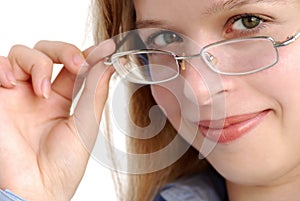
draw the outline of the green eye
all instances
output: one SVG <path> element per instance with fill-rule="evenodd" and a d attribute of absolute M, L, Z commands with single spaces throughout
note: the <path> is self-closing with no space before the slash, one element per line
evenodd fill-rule
<path fill-rule="evenodd" d="M 235 30 L 242 30 L 253 29 L 260 25 L 263 21 L 262 19 L 256 16 L 253 16 L 249 15 L 247 16 L 243 16 L 238 18 L 233 24 L 232 28 Z"/>
<path fill-rule="evenodd" d="M 165 34 L 164 33 L 163 38 L 166 44 L 167 43 L 168 44 L 178 41 L 178 36 L 174 33 L 167 33 L 169 34 Z"/>
<path fill-rule="evenodd" d="M 156 47 L 164 47 L 170 44 L 181 42 L 182 42 L 182 38 L 177 34 L 173 32 L 169 31 L 164 31 L 159 33 L 158 33 L 153 36 L 150 37 L 150 40 L 148 40 L 148 44 L 154 45 Z"/>
<path fill-rule="evenodd" d="M 258 18 L 253 16 L 250 16 L 242 18 L 242 23 L 247 29 L 251 29 L 256 27 L 257 26 L 261 23 L 261 19 Z"/>

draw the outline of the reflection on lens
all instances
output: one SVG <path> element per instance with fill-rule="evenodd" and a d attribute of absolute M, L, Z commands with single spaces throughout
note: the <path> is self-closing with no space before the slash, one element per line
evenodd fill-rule
<path fill-rule="evenodd" d="M 266 38 L 249 38 L 240 40 L 226 41 L 210 45 L 205 48 L 202 55 L 204 59 L 210 67 L 219 73 L 230 73 L 234 74 L 254 72 L 258 70 L 266 68 L 272 65 L 277 62 L 277 52 L 273 45 L 272 41 Z"/>
<path fill-rule="evenodd" d="M 177 60 L 175 59 L 175 55 L 171 53 L 163 51 L 148 51 L 143 50 L 139 51 L 131 51 L 120 54 L 116 54 L 114 61 L 116 61 L 117 67 L 116 69 L 120 76 L 124 77 L 130 81 L 137 83 L 144 83 L 153 84 L 160 82 L 164 82 L 173 79 L 177 77 L 179 73 L 179 68 Z"/>

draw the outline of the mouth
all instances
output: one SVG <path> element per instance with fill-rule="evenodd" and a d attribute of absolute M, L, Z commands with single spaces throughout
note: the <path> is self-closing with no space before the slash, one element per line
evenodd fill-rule
<path fill-rule="evenodd" d="M 228 117 L 224 119 L 220 120 L 210 120 L 200 121 L 198 125 L 199 128 L 203 136 L 211 140 L 221 144 L 223 143 L 227 143 L 235 140 L 238 139 L 248 133 L 252 130 L 263 121 L 264 117 L 265 117 L 269 114 L 270 110 L 265 110 L 259 112 L 247 114 Z"/>

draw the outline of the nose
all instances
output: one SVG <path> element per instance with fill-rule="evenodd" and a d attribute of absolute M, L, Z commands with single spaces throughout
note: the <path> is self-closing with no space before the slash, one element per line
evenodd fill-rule
<path fill-rule="evenodd" d="M 194 103 L 200 106 L 206 106 L 210 105 L 215 97 L 231 89 L 230 87 L 228 79 L 223 79 L 222 76 L 216 73 L 209 69 L 201 58 L 196 57 L 185 61 L 185 68 L 182 72 L 181 75 L 185 81 L 184 84 L 184 93 L 185 97 Z"/>

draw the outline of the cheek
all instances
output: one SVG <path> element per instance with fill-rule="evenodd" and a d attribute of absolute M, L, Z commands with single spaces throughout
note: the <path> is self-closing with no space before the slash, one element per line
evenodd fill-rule
<path fill-rule="evenodd" d="M 151 86 L 151 88 L 152 94 L 157 104 L 158 104 L 165 114 L 170 121 L 173 126 L 174 126 L 177 130 L 180 124 L 181 115 L 180 108 L 180 104 L 176 97 L 172 91 L 172 90 L 165 88 L 167 87 L 159 86 Z"/>
<path fill-rule="evenodd" d="M 267 92 L 272 93 L 274 97 L 281 106 L 284 112 L 285 109 L 293 107 L 299 108 L 300 102 L 300 59 L 297 52 L 300 52 L 300 48 L 292 46 L 291 47 L 287 46 L 288 47 L 282 47 L 286 49 L 279 49 L 279 60 L 278 64 L 268 70 L 264 77 L 265 81 L 262 87 Z"/>
<path fill-rule="evenodd" d="M 287 128 L 291 127 L 291 124 L 295 124 L 296 127 L 292 127 L 298 130 L 298 126 L 300 122 L 300 59 L 298 55 L 300 51 L 300 49 L 295 46 L 290 46 L 280 52 L 280 59 L 278 65 L 278 69 L 275 75 L 276 75 L 277 80 L 274 84 L 273 90 L 282 109 L 282 117 L 285 125 L 287 125 Z"/>

